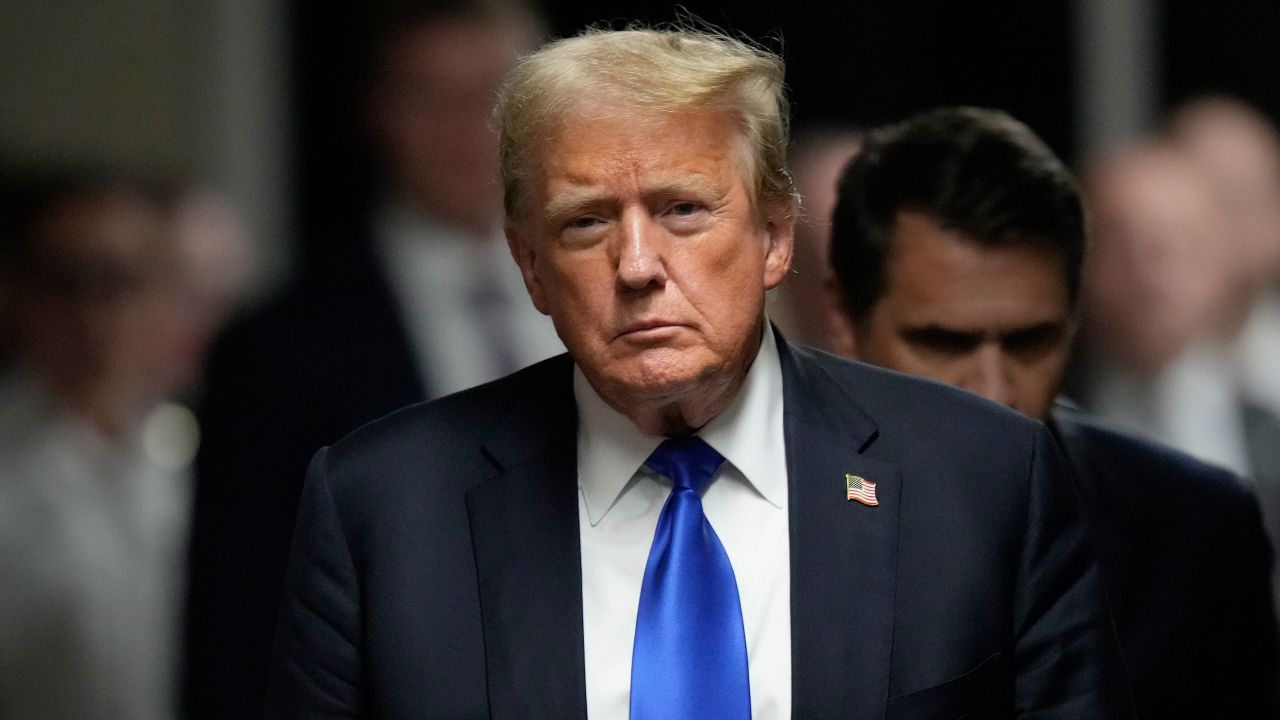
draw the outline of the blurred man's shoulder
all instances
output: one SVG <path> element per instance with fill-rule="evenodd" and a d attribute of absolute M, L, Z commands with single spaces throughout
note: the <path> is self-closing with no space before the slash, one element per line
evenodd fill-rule
<path fill-rule="evenodd" d="M 1138 498 L 1156 505 L 1175 503 L 1188 509 L 1213 510 L 1218 513 L 1256 511 L 1257 502 L 1250 486 L 1232 471 L 1198 459 L 1182 451 L 1113 426 L 1073 405 L 1059 401 L 1052 410 L 1052 428 L 1072 466 L 1088 482 L 1097 484 L 1111 478 L 1118 487 L 1100 488 Z"/>

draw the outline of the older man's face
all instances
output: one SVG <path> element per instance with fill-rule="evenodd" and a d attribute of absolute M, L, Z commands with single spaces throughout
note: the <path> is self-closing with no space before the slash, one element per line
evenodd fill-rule
<path fill-rule="evenodd" d="M 523 216 L 507 230 L 535 306 L 550 316 L 571 354 L 602 398 L 626 414 L 734 389 L 745 373 L 760 342 L 763 294 L 782 280 L 790 260 L 792 225 L 787 219 L 766 219 L 755 209 L 740 157 L 738 127 L 722 114 L 689 111 L 641 121 L 607 110 L 578 112 L 558 129 L 540 150 L 539 171 L 530 181 Z"/>

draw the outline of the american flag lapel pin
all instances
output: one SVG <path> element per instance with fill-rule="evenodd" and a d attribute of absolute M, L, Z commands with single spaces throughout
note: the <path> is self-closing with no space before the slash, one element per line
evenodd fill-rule
<path fill-rule="evenodd" d="M 876 506 L 879 504 L 876 495 L 876 483 L 871 482 L 862 477 L 846 473 L 847 500 L 852 501 L 856 500 L 867 506 Z"/>

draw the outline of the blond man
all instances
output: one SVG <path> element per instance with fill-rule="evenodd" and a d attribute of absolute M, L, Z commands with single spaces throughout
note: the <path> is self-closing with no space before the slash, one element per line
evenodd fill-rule
<path fill-rule="evenodd" d="M 699 31 L 593 32 L 551 44 L 523 61 L 506 83 L 498 108 L 509 243 L 535 308 L 551 316 L 568 353 L 481 388 L 389 416 L 316 455 L 304 492 L 276 655 L 272 717 L 740 718 L 1119 717 L 1127 712 L 1116 648 L 1105 621 L 1097 575 L 1051 441 L 1043 427 L 952 390 L 867 368 L 790 345 L 766 322 L 764 293 L 784 279 L 791 259 L 796 201 L 785 163 L 787 136 L 781 59 L 738 40 Z"/>

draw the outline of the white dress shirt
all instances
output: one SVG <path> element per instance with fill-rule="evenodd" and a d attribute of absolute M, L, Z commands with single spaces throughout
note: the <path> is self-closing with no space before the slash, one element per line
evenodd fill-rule
<path fill-rule="evenodd" d="M 128 718 L 132 720 L 171 720 L 174 716 L 178 639 L 189 495 L 189 473 L 153 452 L 144 428 L 117 443 L 108 443 L 84 421 L 59 407 L 43 384 L 21 370 L 0 380 L 0 712 L 7 718 Z"/>
<path fill-rule="evenodd" d="M 444 395 L 500 377 L 524 366 L 565 351 L 549 318 L 535 310 L 523 285 L 522 277 L 500 233 L 480 239 L 403 207 L 388 207 L 378 215 L 374 233 L 393 292 L 397 298 L 422 378 L 434 397 Z M 490 299 L 481 306 L 472 300 L 481 291 Z"/>
<path fill-rule="evenodd" d="M 1236 349 L 1242 381 L 1242 390 L 1249 399 L 1264 406 L 1276 415 L 1280 415 L 1280 289 L 1265 296 L 1256 303 L 1241 333 Z"/>
<path fill-rule="evenodd" d="M 1250 474 L 1243 424 L 1240 413 L 1238 385 L 1232 358 L 1226 348 L 1206 342 L 1190 347 L 1157 375 L 1145 377 L 1115 366 L 1101 365 L 1093 371 L 1086 404 L 1091 411 L 1122 428 L 1172 446 L 1205 461 L 1226 467 L 1241 475 Z"/>
<path fill-rule="evenodd" d="M 747 646 L 753 720 L 788 719 L 791 711 L 791 667 L 788 493 L 783 422 L 783 396 L 780 363 L 773 333 L 766 329 L 761 347 L 735 400 L 697 434 L 727 459 L 703 495 L 704 512 L 721 541 L 732 564 L 739 589 Z M 582 553 L 584 644 L 588 716 L 594 720 L 628 718 L 632 652 L 640 591 L 658 517 L 670 491 L 670 482 L 642 465 L 649 455 L 666 438 L 644 434 L 628 419 L 601 401 L 579 369 L 575 369 L 574 388 L 580 421 L 578 434 L 579 514 Z"/>

